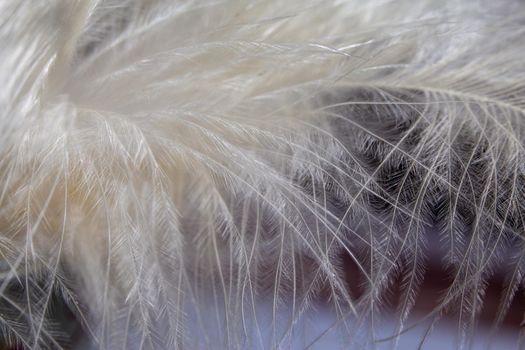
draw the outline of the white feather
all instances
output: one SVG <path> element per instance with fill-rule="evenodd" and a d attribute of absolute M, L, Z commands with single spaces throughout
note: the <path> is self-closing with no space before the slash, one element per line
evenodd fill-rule
<path fill-rule="evenodd" d="M 403 332 L 423 278 L 432 232 L 438 232 L 453 281 L 430 316 L 433 324 L 451 308 L 459 311 L 460 347 L 469 343 L 479 315 L 488 278 L 504 265 L 505 254 L 512 254 L 508 285 L 496 320 L 499 325 L 518 287 L 522 285 L 524 221 L 525 68 L 521 59 L 525 49 L 525 9 L 519 1 L 336 1 L 174 1 L 54 0 L 29 2 L 20 0 L 0 3 L 0 82 L 0 251 L 3 270 L 0 320 L 8 343 L 17 343 L 29 349 L 73 347 L 52 315 L 54 294 L 66 300 L 93 347 L 102 349 L 221 348 L 286 348 L 301 315 L 327 296 L 338 317 L 337 327 L 349 339 L 341 346 L 372 347 L 376 338 L 372 319 L 382 312 L 384 295 L 397 275 L 402 277 L 399 316 L 394 338 Z M 350 256 L 361 272 L 364 293 L 357 300 L 349 294 L 343 256 Z M 259 333 L 257 304 L 270 299 L 269 341 Z M 280 311 L 288 304 L 290 315 L 281 329 Z"/>

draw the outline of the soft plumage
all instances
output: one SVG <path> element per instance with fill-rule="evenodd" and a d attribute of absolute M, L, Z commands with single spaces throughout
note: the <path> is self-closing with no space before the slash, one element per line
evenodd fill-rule
<path fill-rule="evenodd" d="M 63 300 L 95 349 L 287 348 L 297 320 L 319 300 L 327 300 L 339 319 L 335 327 L 346 337 L 340 346 L 373 347 L 375 319 L 381 314 L 384 295 L 397 279 L 401 289 L 393 341 L 405 329 L 427 265 L 429 251 L 438 251 L 453 280 L 428 318 L 434 323 L 451 310 L 459 315 L 460 345 L 468 343 L 474 331 L 488 278 L 500 270 L 508 277 L 495 325 L 500 323 L 523 280 L 524 255 L 525 107 L 525 6 L 518 1 L 243 1 L 24 0 L 0 2 L 0 135 L 0 248 L 2 272 L 0 321 L 7 342 L 32 349 L 80 346 L 55 314 L 55 299 Z M 348 259 L 355 265 L 361 292 L 358 298 L 350 292 Z M 260 325 L 257 306 L 267 301 L 270 316 Z M 273 329 L 267 338 L 260 333 L 265 328 Z"/>

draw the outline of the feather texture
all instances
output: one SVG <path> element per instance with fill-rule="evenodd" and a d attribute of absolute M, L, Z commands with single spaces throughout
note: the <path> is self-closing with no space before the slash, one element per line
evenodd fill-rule
<path fill-rule="evenodd" d="M 508 278 L 494 326 L 501 324 L 517 291 L 523 285 L 525 93 L 525 69 L 521 58 L 525 49 L 525 7 L 518 1 L 308 1 L 231 1 L 50 0 L 44 1 L 5 1 L 0 4 L 1 81 L 0 104 L 0 249 L 2 269 L 0 323 L 7 343 L 30 349 L 80 347 L 56 318 L 56 298 L 63 299 L 93 349 L 236 348 L 287 348 L 297 331 L 297 320 L 324 298 L 337 315 L 335 327 L 345 335 L 344 347 L 373 347 L 377 338 L 374 327 L 385 307 L 385 294 L 399 281 L 400 295 L 392 347 L 405 330 L 433 250 L 442 252 L 442 263 L 451 273 L 451 283 L 428 318 L 433 326 L 446 312 L 457 311 L 461 346 L 470 344 L 490 277 L 502 270 Z M 352 296 L 348 273 L 359 274 L 360 297 Z M 269 305 L 266 317 L 258 310 L 261 300 Z M 358 267 L 350 273 L 345 258 Z"/>

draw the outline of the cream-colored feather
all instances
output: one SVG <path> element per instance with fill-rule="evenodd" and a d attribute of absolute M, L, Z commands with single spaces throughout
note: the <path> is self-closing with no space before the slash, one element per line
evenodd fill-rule
<path fill-rule="evenodd" d="M 0 133 L 0 259 L 2 267 L 0 321 L 6 342 L 29 349 L 66 348 L 84 346 L 103 349 L 287 348 L 298 333 L 298 320 L 321 300 L 328 300 L 338 319 L 328 330 L 337 329 L 345 338 L 340 347 L 374 347 L 378 338 L 374 328 L 383 310 L 384 296 L 397 278 L 401 290 L 391 346 L 405 330 L 432 251 L 439 243 L 443 265 L 450 269 L 452 281 L 427 319 L 433 326 L 447 311 L 458 311 L 460 346 L 470 344 L 489 277 L 502 270 L 508 277 L 495 325 L 502 321 L 522 281 L 524 248 L 525 114 L 525 5 L 517 1 L 294 1 L 31 0 L 0 3 Z M 74 329 L 65 327 L 59 299 L 81 326 Z M 352 296 L 348 274 L 359 275 L 361 296 Z"/>

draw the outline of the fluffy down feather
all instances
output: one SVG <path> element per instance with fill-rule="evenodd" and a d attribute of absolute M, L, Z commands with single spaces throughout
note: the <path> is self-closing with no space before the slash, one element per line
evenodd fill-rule
<path fill-rule="evenodd" d="M 523 285 L 525 189 L 525 64 L 525 5 L 518 1 L 326 1 L 41 0 L 0 2 L 0 258 L 0 322 L 6 343 L 29 349 L 79 348 L 79 331 L 88 340 L 83 346 L 103 349 L 286 348 L 298 333 L 296 321 L 320 300 L 328 300 L 338 320 L 326 330 L 337 329 L 344 336 L 341 347 L 373 348 L 386 292 L 397 282 L 400 290 L 392 345 L 404 330 L 428 264 L 429 245 L 438 246 L 452 279 L 434 310 L 426 316 L 431 328 L 449 310 L 457 311 L 460 346 L 469 345 L 482 307 L 488 278 L 501 270 L 507 277 L 494 327 L 501 323 L 517 290 Z M 80 323 L 78 327 L 64 325 L 63 308 Z M 352 283 L 359 283 L 360 296 L 351 295 Z"/>

